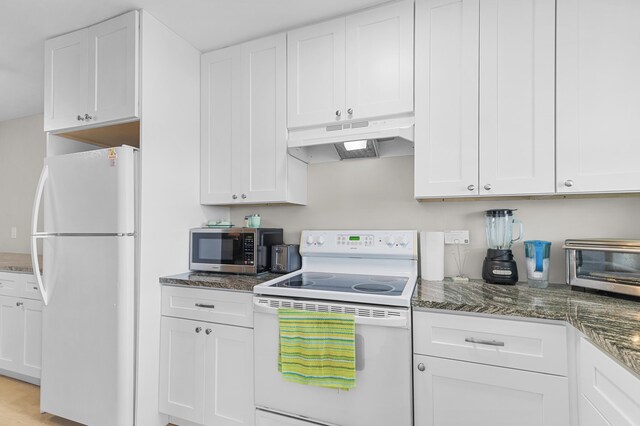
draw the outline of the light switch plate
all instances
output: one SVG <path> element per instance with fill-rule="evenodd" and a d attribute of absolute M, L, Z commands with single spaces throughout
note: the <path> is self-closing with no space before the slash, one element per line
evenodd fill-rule
<path fill-rule="evenodd" d="M 469 244 L 469 230 L 450 230 L 445 232 L 444 236 L 445 240 L 445 244 Z"/>

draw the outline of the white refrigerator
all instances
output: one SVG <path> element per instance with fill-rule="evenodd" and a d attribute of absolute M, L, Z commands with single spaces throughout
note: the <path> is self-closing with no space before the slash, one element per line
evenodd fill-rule
<path fill-rule="evenodd" d="M 134 407 L 136 272 L 136 183 L 138 152 L 133 148 L 124 146 L 49 157 L 45 159 L 34 203 L 31 246 L 34 269 L 44 304 L 43 314 L 41 388 L 40 411 L 89 425 L 132 425 L 134 421 Z M 37 222 L 42 199 L 44 212 L 44 230 L 38 233 Z M 42 241 L 43 267 L 40 275 L 36 249 L 38 241 Z"/>

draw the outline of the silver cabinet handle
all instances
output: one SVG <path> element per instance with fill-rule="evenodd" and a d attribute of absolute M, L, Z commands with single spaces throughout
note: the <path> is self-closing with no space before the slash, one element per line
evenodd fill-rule
<path fill-rule="evenodd" d="M 202 327 L 196 327 L 195 331 L 196 333 L 200 333 L 202 331 Z"/>
<path fill-rule="evenodd" d="M 215 308 L 215 305 L 209 304 L 195 303 L 196 308 L 197 307 L 213 309 Z"/>
<path fill-rule="evenodd" d="M 465 342 L 478 344 L 494 346 L 505 346 L 505 343 L 503 342 L 498 341 L 494 340 L 489 340 L 470 338 L 465 338 Z"/>
<path fill-rule="evenodd" d="M 353 113 L 353 109 L 351 108 L 350 107 L 347 111 L 349 115 L 352 115 Z"/>
<path fill-rule="evenodd" d="M 485 186 L 484 184 L 484 189 L 487 190 L 487 191 L 492 189 L 492 186 L 490 184 L 486 184 Z"/>
<path fill-rule="evenodd" d="M 83 121 L 85 120 L 84 117 L 80 116 L 82 115 L 77 115 L 77 120 L 79 121 Z"/>
<path fill-rule="evenodd" d="M 247 198 L 246 194 L 242 194 L 241 197 L 242 199 L 246 199 Z"/>
<path fill-rule="evenodd" d="M 236 194 L 233 194 L 232 196 L 232 200 L 233 198 L 234 200 L 238 198 Z"/>
<path fill-rule="evenodd" d="M 341 116 L 341 112 L 340 110 L 336 110 L 335 115 L 337 116 L 335 117 L 339 117 Z"/>
<path fill-rule="evenodd" d="M 211 334 L 212 330 L 213 329 L 207 328 L 205 332 L 207 335 Z"/>
<path fill-rule="evenodd" d="M 19 306 L 23 306 L 23 302 L 16 302 L 16 306 L 21 307 Z"/>
<path fill-rule="evenodd" d="M 566 180 L 565 179 L 564 186 L 569 188 L 573 186 L 574 185 L 574 181 L 570 179 Z"/>
<path fill-rule="evenodd" d="M 472 184 L 467 187 L 468 191 L 475 191 L 476 188 L 475 185 Z"/>
<path fill-rule="evenodd" d="M 84 117 L 85 120 L 90 120 L 94 118 L 88 114 L 85 114 Z"/>
<path fill-rule="evenodd" d="M 417 367 L 419 371 L 423 372 L 424 370 L 425 372 L 426 368 L 424 364 L 423 363 L 419 363 Z"/>

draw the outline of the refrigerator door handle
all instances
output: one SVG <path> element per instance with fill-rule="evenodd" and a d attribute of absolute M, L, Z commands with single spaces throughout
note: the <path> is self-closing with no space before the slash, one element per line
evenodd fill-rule
<path fill-rule="evenodd" d="M 47 164 L 45 165 L 42 170 L 38 183 L 35 196 L 32 214 L 32 225 L 31 252 L 32 262 L 35 278 L 45 306 L 48 305 L 49 298 L 42 279 L 37 251 L 37 240 L 42 237 L 38 235 L 37 228 L 38 220 L 38 216 L 40 209 L 40 205 L 44 191 L 45 184 L 49 177 Z"/>

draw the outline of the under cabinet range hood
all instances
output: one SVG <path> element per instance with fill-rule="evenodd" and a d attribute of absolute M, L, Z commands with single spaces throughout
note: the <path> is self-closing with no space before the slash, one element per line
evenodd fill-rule
<path fill-rule="evenodd" d="M 414 116 L 388 119 L 354 121 L 346 123 L 332 124 L 321 127 L 294 129 L 289 129 L 288 148 L 289 154 L 307 163 L 317 163 L 339 161 L 344 159 L 378 157 L 386 157 L 414 155 Z"/>

